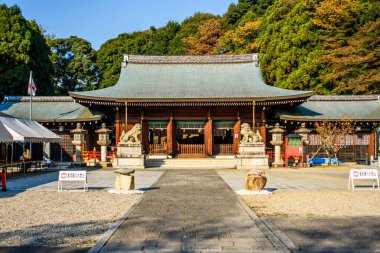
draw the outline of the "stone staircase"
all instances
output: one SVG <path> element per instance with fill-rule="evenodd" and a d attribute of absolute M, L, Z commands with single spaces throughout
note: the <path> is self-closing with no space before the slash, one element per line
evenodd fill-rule
<path fill-rule="evenodd" d="M 236 169 L 236 158 L 233 156 L 228 157 L 224 156 L 225 157 L 215 158 L 159 158 L 149 157 L 146 161 L 146 168 L 155 168 L 176 169 Z"/>

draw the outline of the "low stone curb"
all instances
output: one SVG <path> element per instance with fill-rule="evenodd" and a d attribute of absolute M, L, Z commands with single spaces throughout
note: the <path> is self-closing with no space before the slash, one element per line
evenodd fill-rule
<path fill-rule="evenodd" d="M 290 238 L 284 233 L 268 218 L 261 218 L 261 219 L 270 230 L 285 244 L 287 248 L 291 250 L 293 252 L 298 249 L 298 248 Z"/>
<path fill-rule="evenodd" d="M 250 217 L 257 225 L 261 230 L 268 238 L 279 251 L 285 253 L 291 253 L 291 247 L 288 247 L 288 245 L 294 245 L 294 243 L 273 224 L 272 229 L 254 213 L 248 205 L 243 201 L 223 178 L 217 173 L 218 176 L 224 181 L 228 188 L 229 188 L 234 192 L 238 202 Z M 282 238 L 286 241 L 287 242 L 282 242 Z M 286 239 L 287 237 L 288 241 Z"/>
<path fill-rule="evenodd" d="M 251 218 L 257 225 L 260 229 L 268 238 L 279 251 L 283 253 L 292 253 L 289 249 L 275 233 L 255 214 L 241 198 L 237 196 L 237 199 L 239 203 Z"/>
<path fill-rule="evenodd" d="M 109 227 L 108 229 L 97 242 L 88 252 L 89 253 L 97 253 L 101 251 L 101 250 L 108 241 L 110 238 L 116 231 L 120 226 L 129 216 L 136 208 L 143 199 L 145 195 L 144 193 L 127 211 L 125 214 Z M 163 172 L 158 178 L 150 187 L 154 187 L 166 172 Z"/>

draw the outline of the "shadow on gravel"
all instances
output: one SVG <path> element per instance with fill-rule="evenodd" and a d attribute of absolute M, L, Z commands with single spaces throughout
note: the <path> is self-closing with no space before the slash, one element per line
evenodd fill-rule
<path fill-rule="evenodd" d="M 0 252 L 3 253 L 54 253 L 83 253 L 87 252 L 90 248 L 68 248 L 48 247 L 0 247 Z"/>
<path fill-rule="evenodd" d="M 24 229 L 16 229 L 6 232 L 0 232 L 0 252 L 83 252 L 82 246 L 92 246 L 96 241 L 108 228 L 108 224 L 113 222 L 109 220 L 98 220 L 100 221 L 75 223 L 67 224 L 48 224 L 36 226 L 31 226 Z M 67 219 L 70 219 L 70 214 L 67 214 Z M 68 248 L 64 247 L 67 245 L 72 245 Z M 55 248 L 56 248 L 63 251 L 56 251 Z M 4 247 L 4 245 L 8 245 L 11 247 Z M 54 251 L 49 251 L 49 249 L 54 249 Z M 79 246 L 78 251 L 77 250 L 76 246 Z"/>
<path fill-rule="evenodd" d="M 295 218 L 291 217 L 277 218 L 270 218 L 280 230 L 286 234 L 294 243 L 299 248 L 293 252 L 343 252 L 347 253 L 354 252 L 380 252 L 380 216 L 375 217 L 334 217 L 316 218 L 312 217 L 306 218 Z"/>

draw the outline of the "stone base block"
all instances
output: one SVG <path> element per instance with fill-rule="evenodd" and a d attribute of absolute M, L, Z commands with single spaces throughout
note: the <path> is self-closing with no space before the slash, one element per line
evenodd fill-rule
<path fill-rule="evenodd" d="M 116 177 L 115 188 L 117 190 L 122 190 L 126 191 L 130 190 L 134 190 L 135 186 L 134 180 L 134 176 L 133 175 L 131 176 L 118 174 Z"/>
<path fill-rule="evenodd" d="M 128 157 L 124 158 L 122 157 L 118 157 L 114 158 L 113 167 L 116 168 L 127 168 L 140 169 L 144 169 L 145 167 L 145 155 L 140 155 L 142 156 L 132 157 Z"/>
<path fill-rule="evenodd" d="M 111 168 L 112 167 L 112 163 L 108 161 L 109 162 L 100 162 L 101 167 L 104 168 Z"/>
<path fill-rule="evenodd" d="M 267 155 L 253 156 L 247 156 L 237 155 L 236 160 L 236 168 L 239 169 L 269 169 L 268 157 Z"/>
<path fill-rule="evenodd" d="M 284 162 L 273 162 L 272 165 L 272 167 L 284 167 Z"/>
<path fill-rule="evenodd" d="M 240 155 L 248 154 L 253 155 L 264 155 L 265 153 L 265 145 L 262 143 L 241 143 L 243 144 L 239 144 L 238 149 Z"/>
<path fill-rule="evenodd" d="M 140 144 L 124 143 L 120 143 L 118 144 L 117 153 L 117 157 L 123 157 L 138 156 L 142 155 L 142 145 Z"/>
<path fill-rule="evenodd" d="M 80 161 L 82 162 L 72 162 L 70 167 L 74 167 L 73 168 L 77 167 L 81 168 L 82 167 L 87 167 L 87 166 L 86 162 Z"/>

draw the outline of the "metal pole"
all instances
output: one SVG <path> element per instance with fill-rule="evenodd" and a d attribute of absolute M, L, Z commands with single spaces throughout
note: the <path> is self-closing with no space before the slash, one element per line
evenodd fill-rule
<path fill-rule="evenodd" d="M 61 157 L 61 162 L 60 167 L 62 168 L 63 157 L 62 154 L 62 142 L 60 146 L 61 147 L 60 151 L 61 149 L 61 155 L 60 153 Z"/>
<path fill-rule="evenodd" d="M 23 156 L 22 163 L 23 161 L 23 166 L 24 176 L 26 173 L 25 168 L 26 170 L 25 166 L 26 168 L 25 163 L 25 159 L 24 155 L 25 151 L 25 142 L 23 142 Z"/>
<path fill-rule="evenodd" d="M 13 175 L 13 146 L 14 142 L 12 142 L 11 156 L 11 163 L 12 177 Z"/>
<path fill-rule="evenodd" d="M 32 120 L 32 91 L 31 87 L 28 87 L 30 95 L 30 120 Z M 29 148 L 30 152 L 30 156 L 29 159 L 33 158 L 32 157 L 32 142 L 30 142 Z M 32 81 L 32 71 L 30 71 L 30 75 L 29 84 L 27 85 L 31 85 Z"/>

